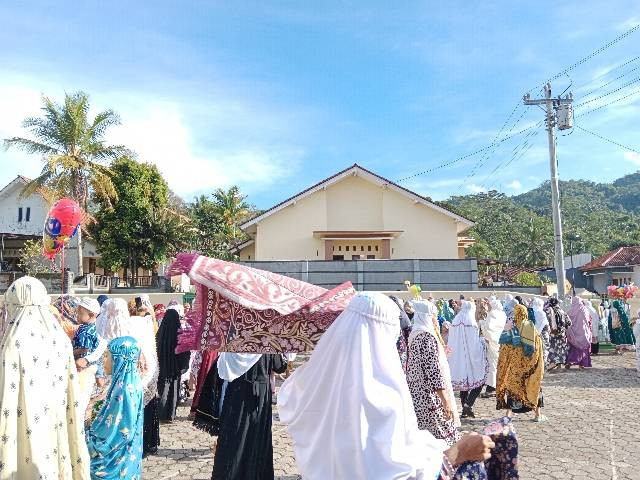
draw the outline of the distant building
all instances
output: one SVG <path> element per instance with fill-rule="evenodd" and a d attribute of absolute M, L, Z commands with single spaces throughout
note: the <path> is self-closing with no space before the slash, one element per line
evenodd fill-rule
<path fill-rule="evenodd" d="M 372 172 L 356 164 L 316 184 L 243 223 L 239 227 L 251 238 L 234 249 L 243 261 L 284 260 L 423 259 L 451 259 L 464 258 L 464 249 L 474 243 L 472 239 L 463 236 L 464 232 L 474 225 L 472 221 L 428 199 Z"/>
<path fill-rule="evenodd" d="M 581 272 L 589 279 L 589 289 L 595 291 L 600 294 L 604 294 L 607 290 L 607 286 L 625 284 L 631 283 L 640 284 L 640 246 L 625 246 L 610 252 L 584 265 L 580 268 Z"/>
<path fill-rule="evenodd" d="M 31 239 L 39 241 L 42 237 L 44 224 L 53 199 L 49 198 L 47 189 L 40 189 L 26 197 L 21 196 L 22 191 L 31 180 L 23 176 L 18 176 L 0 191 L 0 271 L 19 271 L 20 252 L 26 241 Z M 96 272 L 96 263 L 99 256 L 94 245 L 89 239 L 83 242 L 83 260 L 85 272 Z M 78 273 L 77 238 L 73 238 L 70 243 L 65 254 L 65 267 L 74 272 Z"/>

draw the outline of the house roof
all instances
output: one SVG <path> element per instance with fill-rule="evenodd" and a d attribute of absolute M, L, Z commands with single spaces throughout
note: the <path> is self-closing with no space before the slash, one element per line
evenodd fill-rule
<path fill-rule="evenodd" d="M 623 246 L 600 257 L 584 265 L 580 270 L 585 271 L 618 267 L 625 267 L 629 266 L 640 265 L 640 246 Z"/>
<path fill-rule="evenodd" d="M 454 212 L 450 209 L 399 185 L 366 169 L 358 164 L 355 164 L 327 178 L 299 193 L 281 202 L 267 210 L 240 224 L 240 228 L 244 230 L 254 224 L 288 206 L 294 204 L 298 201 L 316 192 L 340 181 L 349 176 L 355 175 L 391 189 L 408 197 L 416 202 L 429 207 L 452 218 L 465 226 L 457 232 L 459 233 L 475 225 L 474 222 Z"/>
<path fill-rule="evenodd" d="M 12 187 L 16 185 L 21 185 L 23 189 L 33 180 L 21 175 L 19 175 L 10 182 L 4 187 L 0 191 L 0 195 L 1 195 L 11 190 Z M 44 199 L 48 201 L 51 199 L 52 193 L 50 190 L 44 187 L 39 187 L 35 190 L 42 195 Z"/>

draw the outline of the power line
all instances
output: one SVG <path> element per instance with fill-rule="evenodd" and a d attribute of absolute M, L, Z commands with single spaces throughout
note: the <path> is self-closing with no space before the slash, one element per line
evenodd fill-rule
<path fill-rule="evenodd" d="M 587 111 L 578 115 L 574 116 L 574 118 L 578 118 L 592 113 L 606 107 L 616 103 L 639 93 L 640 93 L 640 89 L 638 89 L 622 97 L 617 98 L 617 99 Z"/>
<path fill-rule="evenodd" d="M 640 23 L 620 35 L 601 47 L 594 51 L 590 54 L 548 79 L 544 84 L 549 83 L 552 81 L 557 79 L 593 58 L 632 34 L 639 30 L 640 30 Z"/>
<path fill-rule="evenodd" d="M 640 77 L 636 77 L 636 78 L 628 82 L 613 90 L 594 98 L 581 103 L 575 106 L 575 108 L 579 108 L 583 106 L 603 98 L 615 93 L 619 91 L 640 81 Z"/>
<path fill-rule="evenodd" d="M 612 144 L 627 150 L 635 153 L 640 154 L 640 151 L 636 149 L 619 143 L 611 139 L 605 137 L 595 132 L 586 129 L 576 124 L 575 127 L 587 133 L 604 141 Z"/>
<path fill-rule="evenodd" d="M 586 94 L 576 100 L 580 100 L 589 96 L 595 92 L 624 77 L 630 73 L 639 69 L 640 69 L 640 65 L 632 69 L 615 78 L 604 84 L 592 90 Z"/>
<path fill-rule="evenodd" d="M 582 84 L 575 89 L 579 89 L 584 87 L 594 82 L 599 79 L 607 76 L 614 71 L 624 67 L 638 60 L 640 60 L 640 56 L 637 56 L 618 65 L 612 68 L 606 72 L 602 74 L 595 77 L 589 81 Z"/>

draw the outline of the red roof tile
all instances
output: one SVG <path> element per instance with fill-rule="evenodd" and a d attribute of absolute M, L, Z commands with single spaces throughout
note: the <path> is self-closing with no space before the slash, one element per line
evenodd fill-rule
<path fill-rule="evenodd" d="M 624 246 L 626 247 L 621 247 L 598 258 L 581 267 L 581 271 L 586 271 L 611 267 L 623 267 L 636 265 L 640 265 L 640 246 Z"/>

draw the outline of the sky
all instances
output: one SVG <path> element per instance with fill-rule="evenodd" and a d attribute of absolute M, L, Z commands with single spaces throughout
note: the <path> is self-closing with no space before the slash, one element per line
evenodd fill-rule
<path fill-rule="evenodd" d="M 522 106 L 522 95 L 540 96 L 543 83 L 640 23 L 640 4 L 633 0 L 584 1 L 478 2 L 296 1 L 80 2 L 62 1 L 1 2 L 0 7 L 0 138 L 29 135 L 21 126 L 22 119 L 39 114 L 42 94 L 61 102 L 65 92 L 84 91 L 91 96 L 92 114 L 113 108 L 122 122 L 107 133 L 107 141 L 134 149 L 140 161 L 156 163 L 172 190 L 187 200 L 236 183 L 257 208 L 266 208 L 355 163 L 434 200 L 495 188 L 511 196 L 534 188 L 549 177 L 547 134 L 538 123 L 544 117 L 540 108 Z M 620 145 L 607 142 L 579 128 L 559 133 L 557 145 L 560 178 L 607 182 L 640 168 L 638 125 L 640 110 L 640 34 L 640 29 L 552 81 L 553 95 L 573 91 L 577 125 Z M 41 158 L 18 151 L 0 149 L 0 184 L 6 184 L 18 174 L 34 178 L 41 169 Z"/>

